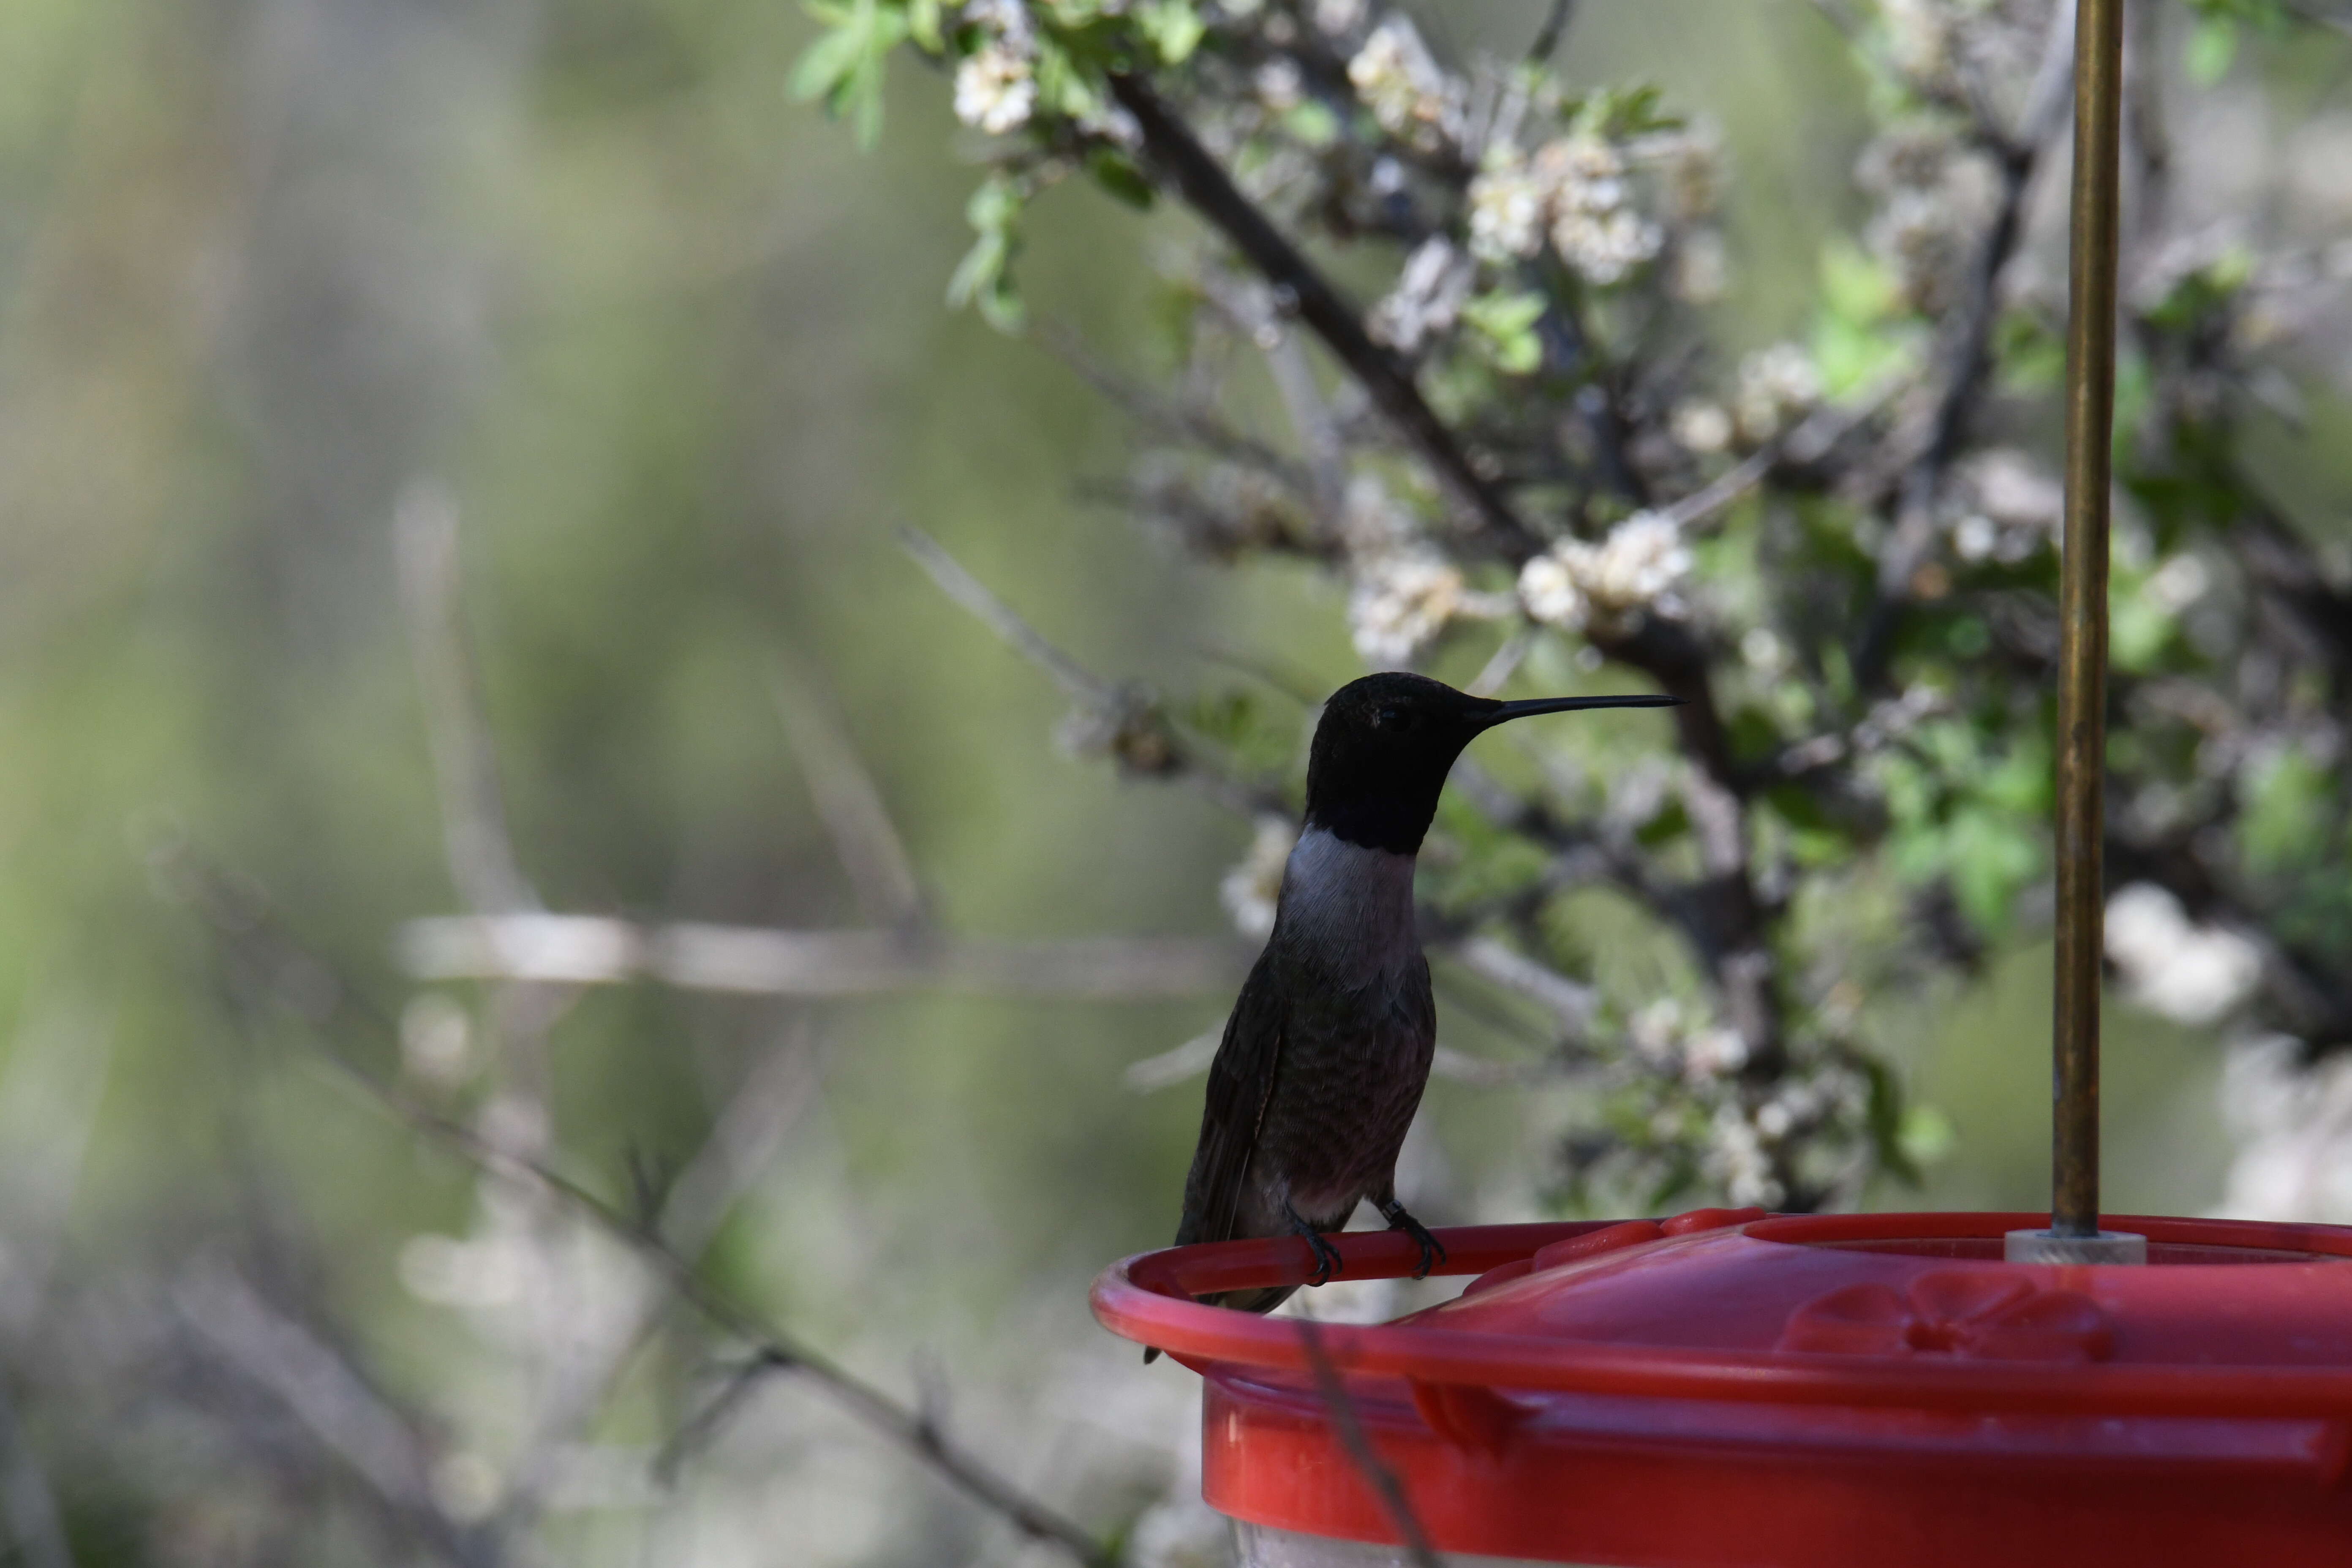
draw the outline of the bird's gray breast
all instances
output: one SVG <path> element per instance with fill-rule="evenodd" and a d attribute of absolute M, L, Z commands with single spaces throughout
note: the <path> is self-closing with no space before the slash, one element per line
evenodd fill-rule
<path fill-rule="evenodd" d="M 1355 846 L 1318 829 L 1305 834 L 1288 861 L 1270 954 L 1282 992 L 1283 1043 L 1276 1089 L 1267 1107 L 1258 1152 L 1262 1175 L 1280 1180 L 1298 1211 L 1315 1224 L 1340 1225 L 1360 1197 L 1385 1187 L 1424 1084 L 1434 1037 L 1428 971 L 1421 953 L 1412 900 L 1413 857 Z"/>
<path fill-rule="evenodd" d="M 1381 990 L 1400 984 L 1421 954 L 1413 903 L 1414 857 L 1351 844 L 1320 827 L 1305 832 L 1288 858 L 1278 903 L 1276 935 L 1286 959 L 1316 973 L 1324 983 L 1347 991 Z"/>

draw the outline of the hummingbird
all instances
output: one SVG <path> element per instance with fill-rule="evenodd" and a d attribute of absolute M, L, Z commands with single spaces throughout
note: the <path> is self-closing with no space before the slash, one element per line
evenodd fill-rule
<path fill-rule="evenodd" d="M 1444 1247 L 1395 1197 L 1394 1165 L 1426 1083 L 1433 1054 L 1435 1018 L 1430 975 L 1416 929 L 1413 885 L 1416 858 L 1452 765 L 1472 739 L 1500 723 L 1538 715 L 1590 709 L 1668 707 L 1683 700 L 1648 694 L 1502 701 L 1470 695 L 1418 674 L 1392 672 L 1370 675 L 1340 688 L 1325 704 L 1310 748 L 1304 828 L 1286 864 L 1273 931 L 1234 1003 L 1209 1074 L 1199 1142 L 1187 1181 L 1177 1245 L 1297 1234 L 1315 1249 L 1317 1286 L 1340 1272 L 1340 1257 L 1325 1234 L 1340 1230 L 1364 1198 L 1420 1245 L 1420 1279 L 1444 1259 Z M 1251 1312 L 1271 1311 L 1296 1288 L 1282 1286 L 1227 1292 L 1203 1300 Z"/>

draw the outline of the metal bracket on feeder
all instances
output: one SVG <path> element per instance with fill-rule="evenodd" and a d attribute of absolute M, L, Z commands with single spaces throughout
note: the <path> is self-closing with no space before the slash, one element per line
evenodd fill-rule
<path fill-rule="evenodd" d="M 2142 1234 L 2103 1230 L 2091 1237 L 2062 1236 L 2052 1230 L 2026 1229 L 2005 1232 L 2003 1258 L 2009 1263 L 2055 1265 L 2139 1265 L 2147 1262 L 2147 1237 Z"/>
<path fill-rule="evenodd" d="M 2055 790 L 2056 926 L 2053 1049 L 2053 1190 L 2051 1230 L 2010 1233 L 2005 1254 L 2012 1261 L 2145 1262 L 2146 1240 L 2102 1231 L 2099 1223 L 2099 1043 L 2104 907 L 2103 844 L 2110 501 L 2116 359 L 2123 0 L 2080 0 L 2076 9 L 2074 133 L 2070 227 L 2070 305 L 2066 391 L 2065 511 L 2060 592 L 2061 645 Z"/>

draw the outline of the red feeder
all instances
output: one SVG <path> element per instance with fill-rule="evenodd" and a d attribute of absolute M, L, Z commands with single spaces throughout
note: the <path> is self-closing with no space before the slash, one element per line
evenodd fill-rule
<path fill-rule="evenodd" d="M 1150 1253 L 1113 1267 L 1095 1286 L 1096 1315 L 1117 1333 L 1163 1348 L 1204 1376 L 1204 1499 L 1237 1521 L 1252 1568 L 1404 1563 L 1397 1521 L 1339 1418 L 1324 1379 L 1339 1373 L 1347 1413 L 1438 1551 L 1507 1559 L 1691 1568 L 1895 1568 L 2258 1563 L 2275 1568 L 2352 1564 L 2352 1228 L 2152 1218 L 2116 1221 L 2148 1239 L 2147 1266 L 2005 1262 L 2004 1237 L 2041 1215 L 1898 1215 L 1767 1218 L 1759 1211 L 1703 1210 L 1667 1220 L 1474 1227 L 1442 1233 L 1454 1272 L 1478 1275 L 1460 1299 L 1379 1327 L 1309 1326 L 1195 1304 L 1195 1293 L 1306 1279 L 1314 1261 L 1301 1240 L 1233 1243 Z M 1338 1238 L 1348 1278 L 1396 1277 L 1418 1260 L 1404 1238 L 1369 1232 Z"/>
<path fill-rule="evenodd" d="M 2078 0 L 2065 533 L 2060 594 L 2054 1175 L 2051 1225 L 2023 1214 L 1766 1217 L 1760 1210 L 1702 1210 L 1666 1220 L 1465 1228 L 1444 1234 L 1452 1272 L 1477 1275 L 1460 1299 L 1380 1327 L 1321 1326 L 1200 1306 L 1195 1295 L 1306 1280 L 1314 1260 L 1297 1237 L 1185 1247 L 1129 1258 L 1097 1281 L 1096 1315 L 1116 1333 L 1165 1349 L 1205 1377 L 1204 1495 L 1238 1522 L 1251 1568 L 1402 1563 L 1412 1530 L 1439 1550 L 1493 1559 L 1705 1568 L 2021 1568 L 2352 1565 L 2352 1227 L 2125 1217 L 2102 1229 L 2097 1199 L 2097 1076 L 2106 585 L 2122 0 Z M 1362 1233 L 1336 1238 L 1349 1279 L 1396 1277 L 1419 1259 L 1403 1236 Z"/>

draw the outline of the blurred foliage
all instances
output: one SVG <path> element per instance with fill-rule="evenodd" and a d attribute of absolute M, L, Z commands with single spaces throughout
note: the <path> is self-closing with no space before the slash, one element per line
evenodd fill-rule
<path fill-rule="evenodd" d="M 871 920 L 813 804 L 811 760 L 787 739 L 774 700 L 781 655 L 813 671 L 924 884 L 934 928 L 1006 939 L 1224 932 L 1219 893 L 1255 825 L 1198 792 L 1071 765 L 1053 684 L 947 603 L 891 541 L 915 521 L 1087 668 L 1150 676 L 1177 731 L 1220 772 L 1294 798 L 1309 704 L 1395 608 L 1281 489 L 1194 455 L 1121 464 L 1122 426 L 1084 379 L 992 328 L 1103 344 L 1103 366 L 1142 384 L 1227 363 L 1217 409 L 1239 430 L 1299 457 L 1277 374 L 1217 310 L 1235 274 L 1108 119 L 1102 72 L 1141 62 L 1247 184 L 1373 198 L 1379 156 L 1416 147 L 1415 99 L 1348 82 L 1352 51 L 1249 100 L 1234 40 L 1288 7 L 1041 5 L 1033 102 L 1004 133 L 956 127 L 954 77 L 1001 34 L 1004 7 L 780 0 L 16 0 L 0 16 L 0 1532 L 16 1557 L 84 1564 L 1013 1561 L 1020 1548 L 984 1514 L 794 1379 L 760 1384 L 668 1479 L 662 1450 L 708 1408 L 741 1347 L 644 1294 L 624 1250 L 549 1209 L 525 1184 L 476 1178 L 325 1067 L 329 1050 L 625 1204 L 660 1195 L 735 1109 L 772 1092 L 783 1125 L 699 1254 L 705 1276 L 913 1403 L 1096 1530 L 1176 1539 L 1192 1384 L 1088 1324 L 1083 1289 L 1102 1262 L 1171 1231 L 1197 1109 L 1187 1089 L 1139 1097 L 1123 1069 L 1214 1026 L 1226 999 L 745 998 L 654 985 L 421 985 L 398 959 L 405 922 L 465 909 L 394 520 L 419 497 L 452 497 L 459 517 L 460 619 L 514 860 L 549 910 L 810 930 Z M 2118 819 L 2149 826 L 2136 879 L 2232 874 L 2180 901 L 2315 973 L 2352 946 L 2342 875 L 2341 687 L 2295 642 L 2344 581 L 2326 239 L 2340 215 L 2295 184 L 2272 229 L 2151 262 L 2125 372 L 2125 475 L 2137 535 L 2118 562 Z M 1552 74 L 1511 64 L 1548 123 L 1613 144 L 1711 138 L 1723 292 L 1645 323 L 1666 253 L 1607 286 L 1541 257 L 1483 273 L 1420 361 L 1421 386 L 1541 500 L 1545 549 L 1591 543 L 1641 509 L 1605 487 L 1583 495 L 1554 416 L 1585 385 L 1528 303 L 1570 298 L 1627 375 L 1643 366 L 1688 378 L 1629 405 L 1667 437 L 1683 396 L 1789 426 L 1932 363 L 1948 302 L 1872 226 L 1856 160 L 1894 116 L 1948 117 L 1802 7 L 1745 0 L 1580 6 Z M 1924 1190 L 1840 1167 L 1853 1201 L 2032 1205 L 2041 1193 L 2046 1029 L 2035 670 L 2011 641 L 2049 588 L 2047 551 L 1959 557 L 1961 516 L 1938 515 L 1946 594 L 1915 606 L 1860 822 L 1801 776 L 1748 800 L 1750 859 L 1840 1134 Z M 1425 890 L 1455 929 L 1500 936 L 1599 994 L 1590 1037 L 1447 965 L 1445 1043 L 1517 1071 L 1517 1089 L 1440 1080 L 1407 1175 L 1432 1223 L 1696 1199 L 1726 1135 L 1679 1068 L 1723 1043 L 1717 980 L 1656 907 L 1498 819 L 1467 777 L 1448 800 Z M 1885 520 L 1836 489 L 1776 475 L 1686 541 L 1699 626 L 1737 755 L 1853 726 L 1878 710 L 1840 646 L 1873 590 Z M 2165 10 L 2185 214 L 2269 211 L 2260 183 L 2278 162 L 2242 129 L 2265 111 L 2339 125 L 2340 45 L 2252 5 Z M 2126 1013 L 2114 1031 L 2110 1185 L 2118 1207 L 2198 1208 L 2218 1201 L 2215 1035 L 2269 1019 L 2266 990 L 2217 1024 Z M 1635 720 L 1474 759 L 1498 795 L 1601 826 L 1665 878 L 1700 869 L 1676 768 Z M 1976 503 L 2052 458 L 2052 209 L 2043 193 L 1993 325 L 1992 388 L 1975 447 L 2032 460 L 1970 476 Z M 1350 460 L 1416 534 L 1443 516 L 1420 461 L 1308 358 Z M 1268 197 L 1346 289 L 1389 300 L 1412 248 Z M 1423 14 L 1444 79 L 1517 55 L 1540 7 Z M 1626 682 L 1547 625 L 1514 679 L 1527 691 Z M 1523 629 L 1462 616 L 1412 655 L 1465 682 Z M 270 912 L 314 963 L 191 900 L 190 866 Z M 1710 481 L 1754 448 L 1685 447 L 1663 495 Z M 1460 562 L 1464 595 L 1511 599 L 1516 563 Z M 1680 225 L 1661 164 L 1629 176 L 1648 221 Z"/>

